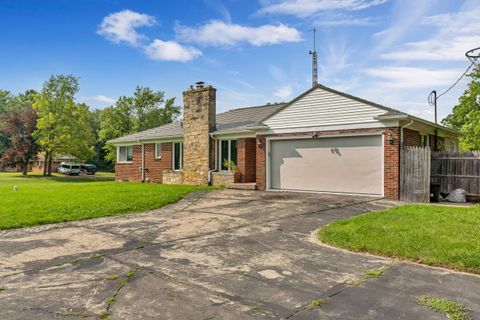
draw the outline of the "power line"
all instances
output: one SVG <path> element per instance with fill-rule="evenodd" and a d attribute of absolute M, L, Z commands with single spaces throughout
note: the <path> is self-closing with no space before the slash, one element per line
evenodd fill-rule
<path fill-rule="evenodd" d="M 452 89 L 457 85 L 470 70 L 475 63 L 479 56 L 478 56 L 474 58 L 469 66 L 461 76 L 447 89 L 436 97 L 436 99 L 437 99 L 449 92 Z"/>

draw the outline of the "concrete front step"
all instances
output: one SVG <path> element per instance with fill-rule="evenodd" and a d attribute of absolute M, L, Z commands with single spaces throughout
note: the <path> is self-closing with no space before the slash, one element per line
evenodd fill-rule
<path fill-rule="evenodd" d="M 256 190 L 256 183 L 231 183 L 227 185 L 227 188 L 230 189 L 249 190 Z"/>

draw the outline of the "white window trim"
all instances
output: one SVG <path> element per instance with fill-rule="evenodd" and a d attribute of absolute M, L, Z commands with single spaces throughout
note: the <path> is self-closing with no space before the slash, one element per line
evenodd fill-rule
<path fill-rule="evenodd" d="M 426 145 L 424 146 L 430 146 L 430 135 L 428 134 L 420 134 L 421 138 L 421 143 L 423 147 L 423 140 L 425 137 Z"/>
<path fill-rule="evenodd" d="M 127 163 L 133 163 L 133 145 L 120 145 L 122 146 L 117 146 L 117 163 L 123 164 Z M 132 159 L 131 161 L 125 160 L 127 161 L 120 161 L 120 148 L 127 148 L 130 147 L 132 148 Z"/>
<path fill-rule="evenodd" d="M 226 172 L 229 170 L 227 169 L 222 169 L 223 164 L 222 145 L 222 141 L 228 141 L 228 161 L 231 161 L 231 141 L 233 140 L 237 141 L 237 147 L 238 149 L 238 140 L 236 139 L 223 139 L 219 140 L 219 171 Z M 237 154 L 238 154 L 238 150 L 237 149 Z"/>
<path fill-rule="evenodd" d="M 155 159 L 161 159 L 161 143 L 155 143 Z"/>
<path fill-rule="evenodd" d="M 179 171 L 183 171 L 183 142 L 179 141 L 180 142 L 172 142 L 172 170 L 177 172 Z M 176 143 L 180 144 L 180 169 L 175 169 L 175 145 Z"/>

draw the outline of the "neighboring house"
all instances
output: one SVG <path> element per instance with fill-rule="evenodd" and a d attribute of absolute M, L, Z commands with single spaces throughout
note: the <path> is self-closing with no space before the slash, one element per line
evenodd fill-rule
<path fill-rule="evenodd" d="M 446 150 L 457 150 L 458 132 L 416 117 L 319 85 L 310 89 L 287 104 L 272 104 L 256 107 L 236 109 L 216 115 L 216 89 L 200 83 L 184 92 L 184 118 L 182 122 L 177 122 L 109 141 L 117 147 L 116 179 L 134 181 L 146 180 L 161 183 L 171 183 L 205 185 L 211 182 L 222 183 L 221 177 L 227 169 L 223 164 L 225 159 L 235 162 L 240 167 L 236 183 L 255 183 L 258 190 L 314 191 L 323 192 L 381 196 L 392 199 L 399 199 L 400 145 L 411 146 L 433 145 L 437 135 L 439 148 Z"/>
<path fill-rule="evenodd" d="M 43 152 L 39 152 L 34 160 L 30 160 L 29 167 L 29 171 L 36 172 L 43 172 L 45 163 L 45 155 Z M 59 166 L 61 162 L 73 162 L 77 159 L 76 158 L 71 156 L 66 155 L 64 156 L 58 156 L 53 159 L 52 160 L 52 172 L 57 172 Z"/>
<path fill-rule="evenodd" d="M 33 172 L 43 172 L 45 160 L 45 155 L 43 152 L 39 152 L 34 159 L 30 159 L 28 167 L 28 171 Z M 74 162 L 77 158 L 71 156 L 57 156 L 52 161 L 52 172 L 57 172 L 59 164 L 62 162 Z M 5 161 L 0 160 L 0 171 L 21 172 L 20 166 L 16 165 L 7 165 Z"/>

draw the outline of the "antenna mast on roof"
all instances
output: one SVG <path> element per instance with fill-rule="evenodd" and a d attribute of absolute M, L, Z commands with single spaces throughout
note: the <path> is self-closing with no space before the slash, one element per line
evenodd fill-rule
<path fill-rule="evenodd" d="M 317 59 L 316 42 L 316 30 L 314 27 L 313 32 L 313 51 L 309 51 L 309 54 L 312 55 L 312 87 L 315 87 L 318 83 L 318 63 Z"/>

